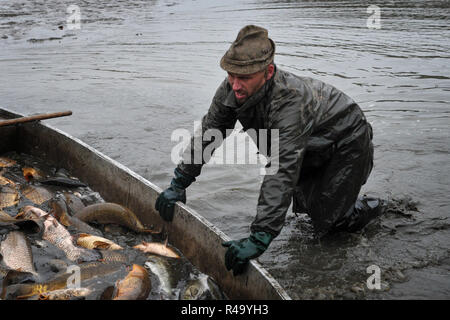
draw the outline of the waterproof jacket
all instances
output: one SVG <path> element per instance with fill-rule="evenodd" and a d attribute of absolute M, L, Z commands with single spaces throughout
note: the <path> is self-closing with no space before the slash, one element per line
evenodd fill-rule
<path fill-rule="evenodd" d="M 326 161 L 339 146 L 352 140 L 366 130 L 366 119 L 358 105 L 349 97 L 334 87 L 318 80 L 306 77 L 301 77 L 276 68 L 274 76 L 241 105 L 237 105 L 234 93 L 226 78 L 217 90 L 207 113 L 202 120 L 201 130 L 195 133 L 188 148 L 184 152 L 183 159 L 178 166 L 179 170 L 193 177 L 198 176 L 205 161 L 195 164 L 193 159 L 195 152 L 202 154 L 204 149 L 213 142 L 202 138 L 207 129 L 217 129 L 221 131 L 224 138 L 234 127 L 237 120 L 241 122 L 244 131 L 251 129 L 267 129 L 270 138 L 271 129 L 278 129 L 278 153 L 270 155 L 269 162 L 277 162 L 279 167 L 275 174 L 266 174 L 261 186 L 256 216 L 251 226 L 251 232 L 264 231 L 276 237 L 282 229 L 287 211 L 291 203 L 295 188 L 299 181 L 300 170 L 306 153 L 308 154 L 307 161 L 315 162 L 316 167 Z M 270 151 L 270 147 L 260 146 L 258 141 L 254 141 L 260 150 Z"/>

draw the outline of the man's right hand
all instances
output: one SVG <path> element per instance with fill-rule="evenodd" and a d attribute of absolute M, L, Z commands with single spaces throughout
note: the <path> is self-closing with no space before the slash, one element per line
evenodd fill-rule
<path fill-rule="evenodd" d="M 188 176 L 183 173 L 177 168 L 174 172 L 176 176 L 172 179 L 170 187 L 163 191 L 158 197 L 155 204 L 155 208 L 159 211 L 160 215 L 164 220 L 169 222 L 173 220 L 175 203 L 179 201 L 186 203 L 186 193 L 185 189 L 193 182 L 195 181 L 195 178 Z"/>
<path fill-rule="evenodd" d="M 174 186 L 170 186 L 170 187 L 163 191 L 158 197 L 156 201 L 155 207 L 159 212 L 161 217 L 166 221 L 172 221 L 174 213 L 174 207 L 176 202 L 179 201 L 186 203 L 186 193 L 185 189 L 181 189 Z"/>

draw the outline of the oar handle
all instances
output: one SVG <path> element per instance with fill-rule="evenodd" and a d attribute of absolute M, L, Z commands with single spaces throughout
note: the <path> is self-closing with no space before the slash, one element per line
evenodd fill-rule
<path fill-rule="evenodd" d="M 59 117 L 68 116 L 72 115 L 72 111 L 66 111 L 62 112 L 58 112 L 54 113 L 42 114 L 31 116 L 18 118 L 9 120 L 1 121 L 0 123 L 0 127 L 5 126 L 12 125 L 20 123 L 35 121 Z"/>

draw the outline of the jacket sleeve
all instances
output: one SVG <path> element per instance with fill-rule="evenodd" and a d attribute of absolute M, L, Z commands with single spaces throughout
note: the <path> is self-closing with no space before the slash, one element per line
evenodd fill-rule
<path fill-rule="evenodd" d="M 271 171 L 265 175 L 260 191 L 256 216 L 251 226 L 251 232 L 265 231 L 276 237 L 280 232 L 284 224 L 287 211 L 291 203 L 293 192 L 299 178 L 301 165 L 305 152 L 307 140 L 311 133 L 314 125 L 313 106 L 312 98 L 307 95 L 300 95 L 290 91 L 278 99 L 273 101 L 270 108 L 269 117 L 269 126 L 271 130 L 271 149 L 275 149 L 271 151 L 270 160 Z M 278 151 L 272 146 L 278 142 Z M 275 134 L 278 129 L 278 139 L 274 138 Z"/>
<path fill-rule="evenodd" d="M 237 120 L 237 116 L 235 110 L 220 103 L 225 99 L 227 91 L 226 79 L 217 90 L 207 113 L 202 119 L 200 127 L 195 130 L 194 134 L 191 138 L 190 143 L 184 151 L 181 162 L 177 165 L 178 169 L 192 177 L 196 177 L 200 175 L 203 166 L 210 158 L 214 151 L 222 142 L 232 130 L 226 129 L 233 129 Z M 209 145 L 208 152 L 204 151 Z M 203 152 L 207 153 L 205 156 Z"/>

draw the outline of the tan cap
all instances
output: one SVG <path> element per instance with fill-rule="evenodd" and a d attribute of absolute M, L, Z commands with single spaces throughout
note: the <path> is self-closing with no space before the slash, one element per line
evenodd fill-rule
<path fill-rule="evenodd" d="M 275 44 L 268 36 L 268 31 L 264 28 L 253 25 L 248 25 L 240 30 L 236 39 L 222 58 L 220 62 L 221 68 L 228 72 L 238 74 L 250 74 L 258 72 L 262 70 L 272 62 L 275 54 Z"/>

